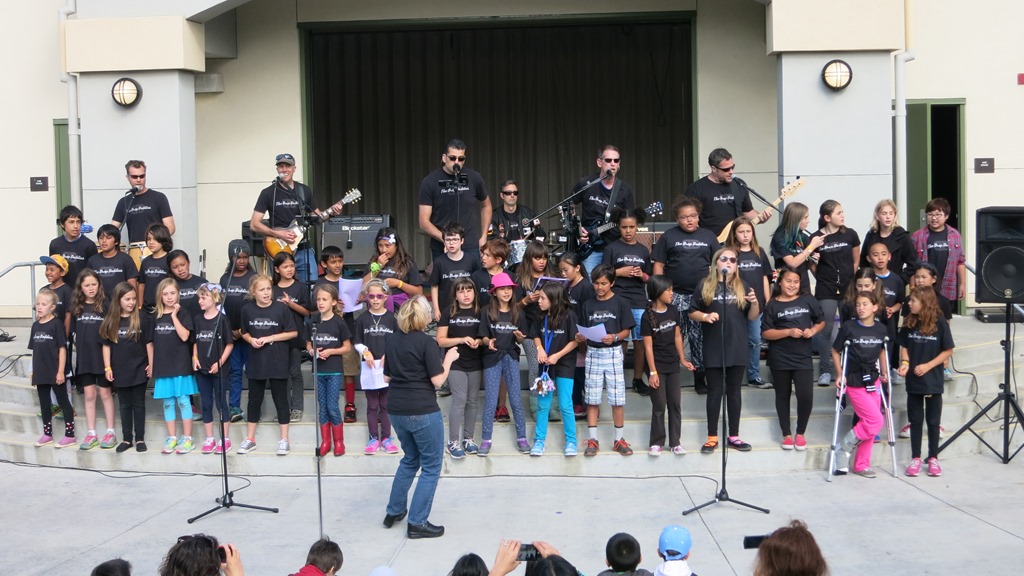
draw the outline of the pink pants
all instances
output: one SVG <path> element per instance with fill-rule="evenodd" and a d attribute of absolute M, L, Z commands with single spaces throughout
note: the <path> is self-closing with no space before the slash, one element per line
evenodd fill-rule
<path fill-rule="evenodd" d="M 847 387 L 846 392 L 853 406 L 855 412 L 860 419 L 857 425 L 853 427 L 854 434 L 861 441 L 857 449 L 853 463 L 852 471 L 859 471 L 870 467 L 874 437 L 882 428 L 884 421 L 881 409 L 880 380 L 874 382 L 876 388 L 875 392 L 868 392 L 865 388 Z"/>

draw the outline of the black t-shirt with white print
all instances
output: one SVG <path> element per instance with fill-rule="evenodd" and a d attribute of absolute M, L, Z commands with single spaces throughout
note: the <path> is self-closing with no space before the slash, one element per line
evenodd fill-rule
<path fill-rule="evenodd" d="M 664 263 L 664 273 L 673 281 L 673 290 L 680 294 L 692 294 L 699 282 L 706 277 L 711 264 L 711 260 L 719 245 L 717 238 L 711 231 L 705 228 L 697 228 L 692 234 L 676 226 L 664 232 L 655 245 L 652 254 L 652 260 Z"/>
<path fill-rule="evenodd" d="M 153 319 L 151 315 L 143 313 L 139 315 L 140 329 L 136 334 L 129 333 L 130 318 L 122 317 L 119 324 L 117 343 L 104 339 L 103 343 L 110 347 L 111 366 L 114 379 L 113 383 L 115 387 L 129 387 L 147 383 L 148 379 L 146 368 L 149 363 L 147 346 L 151 341 Z"/>
<path fill-rule="evenodd" d="M 59 351 L 66 347 L 65 331 L 63 321 L 54 317 L 44 323 L 38 321 L 34 322 L 31 328 L 28 349 L 32 350 L 32 385 L 55 385 L 59 366 Z"/>
<path fill-rule="evenodd" d="M 649 250 L 641 243 L 628 244 L 620 239 L 608 245 L 604 252 L 603 263 L 611 265 L 615 269 L 638 266 L 647 274 L 651 274 L 651 259 Z M 641 277 L 629 277 L 615 276 L 614 290 L 617 295 L 625 299 L 632 309 L 644 309 L 647 305 L 646 284 Z"/>
<path fill-rule="evenodd" d="M 273 300 L 268 307 L 262 307 L 253 301 L 249 301 L 242 307 L 240 329 L 243 334 L 248 334 L 254 339 L 297 330 L 294 324 L 293 315 L 285 304 Z M 287 342 L 272 342 L 259 348 L 253 347 L 249 354 L 249 360 L 246 369 L 250 379 L 286 379 L 289 374 L 289 348 Z"/>
<path fill-rule="evenodd" d="M 202 312 L 194 317 L 194 339 L 197 353 L 200 363 L 201 371 L 208 374 L 210 369 L 220 358 L 226 346 L 232 343 L 231 331 L 232 327 L 229 319 L 224 314 L 220 319 L 218 327 L 218 316 L 208 320 Z"/>
<path fill-rule="evenodd" d="M 438 327 L 447 327 L 447 338 L 460 338 L 471 337 L 475 339 L 479 338 L 481 319 L 478 312 L 474 313 L 472 309 L 459 309 L 453 316 L 447 308 L 442 310 Z M 482 369 L 482 351 L 479 347 L 475 349 L 465 344 L 458 344 L 459 357 L 452 365 L 452 369 L 464 372 L 478 371 Z"/>
<path fill-rule="evenodd" d="M 505 353 L 518 362 L 520 352 L 520 348 L 514 334 L 517 330 L 526 335 L 526 321 L 525 314 L 520 310 L 517 316 L 517 322 L 512 322 L 512 311 L 498 312 L 496 320 L 492 320 L 487 309 L 481 311 L 479 337 L 484 338 L 493 338 L 496 351 L 492 351 L 487 347 L 483 347 L 483 367 L 488 368 L 496 365 Z"/>
<path fill-rule="evenodd" d="M 336 314 L 328 320 L 322 321 L 316 325 L 316 334 L 314 339 L 312 332 L 312 325 L 308 337 L 315 351 L 320 348 L 331 349 L 343 347 L 345 341 L 352 339 L 347 325 L 342 317 Z M 327 357 L 327 359 L 317 361 L 317 374 L 343 374 L 343 356 L 334 354 Z"/>
<path fill-rule="evenodd" d="M 158 318 L 154 318 L 152 327 L 153 331 L 151 339 L 154 347 L 154 356 L 152 374 L 154 378 L 161 378 L 187 375 L 193 373 L 191 357 L 192 345 L 193 319 L 183 307 L 178 313 L 178 319 L 181 324 L 189 333 L 188 338 L 184 341 L 180 338 L 174 325 L 171 313 L 166 312 Z"/>
<path fill-rule="evenodd" d="M 71 323 L 71 330 L 75 337 L 76 361 L 75 374 L 81 374 L 104 375 L 104 368 L 102 354 L 102 344 L 99 334 L 99 329 L 109 306 L 105 303 L 101 312 L 96 312 L 93 305 L 86 305 L 78 316 L 72 316 Z"/>
<path fill-rule="evenodd" d="M 930 335 L 921 334 L 919 328 L 911 329 L 905 326 L 901 328 L 897 336 L 898 345 L 907 349 L 911 367 L 906 376 L 906 387 L 908 393 L 917 394 L 943 394 L 944 388 L 943 367 L 941 363 L 920 377 L 914 373 L 914 367 L 931 361 L 944 351 L 954 349 L 954 343 L 949 324 L 944 318 L 940 317 L 937 320 L 937 329 L 935 333 Z"/>
<path fill-rule="evenodd" d="M 819 258 L 815 270 L 816 283 L 814 296 L 820 300 L 825 299 L 839 300 L 853 277 L 855 261 L 853 254 L 853 249 L 861 244 L 857 232 L 849 228 L 826 235 L 821 229 L 817 231 L 810 237 L 825 236 L 824 242 L 816 252 Z"/>
<path fill-rule="evenodd" d="M 879 378 L 879 370 L 877 364 L 887 335 L 885 325 L 879 322 L 875 322 L 870 326 L 865 326 L 857 319 L 842 323 L 832 347 L 842 356 L 845 341 L 850 342 L 847 364 L 847 385 L 851 387 L 874 387 L 874 381 Z"/>
<path fill-rule="evenodd" d="M 816 298 L 806 294 L 799 294 L 795 300 L 785 302 L 777 299 L 769 300 L 764 309 L 761 322 L 761 332 L 774 329 L 785 330 L 796 328 L 802 330 L 809 329 L 823 320 L 823 312 Z M 768 341 L 767 365 L 773 370 L 812 370 L 812 346 L 810 338 L 796 338 L 788 337 Z"/>
<path fill-rule="evenodd" d="M 370 351 L 375 359 L 379 359 L 384 356 L 388 340 L 398 329 L 394 313 L 387 311 L 380 315 L 368 311 L 355 319 L 355 329 L 353 333 L 353 344 L 364 344 Z"/>
<path fill-rule="evenodd" d="M 710 302 L 704 302 L 701 293 L 701 288 L 699 285 L 691 302 L 690 311 L 698 311 L 704 313 L 718 313 L 720 319 L 713 323 L 701 322 L 704 345 L 704 365 L 709 368 L 716 368 L 738 366 L 746 366 L 749 361 L 749 353 L 746 345 L 748 325 L 747 315 L 750 305 L 746 300 L 741 300 L 742 308 L 737 307 L 737 295 L 730 291 L 723 291 L 721 286 L 717 287 L 714 299 Z M 749 286 L 744 282 L 740 300 L 749 290 Z M 725 330 L 725 341 L 723 350 L 723 330 Z"/>
<path fill-rule="evenodd" d="M 562 321 L 557 325 L 548 324 L 547 331 L 551 336 L 550 346 L 545 350 L 548 355 L 559 352 L 575 339 L 577 332 L 577 315 L 570 310 L 563 317 Z M 573 378 L 575 369 L 577 354 L 569 353 L 559 358 L 556 364 L 549 368 L 550 377 Z M 545 319 L 549 317 L 545 314 L 536 325 L 529 336 L 540 340 L 540 349 L 544 349 L 545 337 Z"/>
<path fill-rule="evenodd" d="M 167 260 L 167 254 L 160 257 L 156 257 L 151 255 L 146 257 L 141 261 L 139 275 L 139 282 L 144 283 L 143 298 L 142 304 L 145 309 L 152 309 L 155 305 L 158 297 L 157 288 L 161 280 L 171 275 L 170 269 Z"/>
<path fill-rule="evenodd" d="M 481 268 L 479 260 L 476 256 L 463 252 L 461 259 L 457 261 L 450 258 L 446 252 L 435 259 L 433 265 L 429 281 L 430 285 L 438 287 L 438 307 L 443 311 L 449 308 L 451 301 L 451 289 L 455 281 L 461 278 L 471 278 L 475 272 Z"/>
<path fill-rule="evenodd" d="M 641 320 L 641 336 L 652 338 L 652 349 L 656 370 L 666 374 L 680 372 L 680 359 L 675 343 L 676 332 L 682 325 L 682 319 L 678 310 L 675 306 L 668 306 L 666 310 L 662 312 L 646 310 Z"/>
<path fill-rule="evenodd" d="M 592 327 L 603 323 L 607 334 L 615 334 L 625 330 L 632 330 L 635 326 L 635 321 L 628 303 L 614 291 L 608 300 L 601 300 L 596 297 L 584 303 L 581 319 L 581 325 Z M 618 341 L 608 344 L 588 340 L 587 345 L 593 348 L 608 348 L 622 345 Z"/>

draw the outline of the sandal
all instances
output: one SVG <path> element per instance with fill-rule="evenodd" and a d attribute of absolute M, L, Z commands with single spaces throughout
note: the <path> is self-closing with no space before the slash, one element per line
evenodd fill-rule
<path fill-rule="evenodd" d="M 124 441 L 117 445 L 115 452 L 118 453 L 122 453 L 126 451 L 132 447 L 132 442 Z"/>
<path fill-rule="evenodd" d="M 718 445 L 718 436 L 709 436 L 707 441 L 705 443 L 701 448 L 701 454 L 713 454 Z"/>

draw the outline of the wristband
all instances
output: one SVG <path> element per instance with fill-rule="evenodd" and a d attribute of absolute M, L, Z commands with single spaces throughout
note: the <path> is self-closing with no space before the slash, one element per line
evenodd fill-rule
<path fill-rule="evenodd" d="M 658 372 L 656 371 L 650 371 L 649 374 L 650 376 L 654 376 L 658 375 Z"/>
<path fill-rule="evenodd" d="M 400 280 L 398 285 L 398 289 L 403 289 L 404 285 L 404 281 Z"/>
<path fill-rule="evenodd" d="M 703 313 L 702 320 L 702 322 L 706 322 L 708 317 L 708 315 L 707 313 Z"/>
<path fill-rule="evenodd" d="M 900 364 L 902 365 L 904 364 L 908 365 L 910 364 L 909 360 L 901 360 Z"/>
<path fill-rule="evenodd" d="M 103 369 L 106 371 L 112 371 L 112 367 L 111 366 L 107 366 Z"/>

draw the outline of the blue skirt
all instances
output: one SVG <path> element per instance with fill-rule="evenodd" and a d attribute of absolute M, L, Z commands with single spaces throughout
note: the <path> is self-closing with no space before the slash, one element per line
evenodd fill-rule
<path fill-rule="evenodd" d="M 154 384 L 154 399 L 160 399 L 174 398 L 181 396 L 186 396 L 198 393 L 198 388 L 194 375 L 190 375 L 159 378 L 155 379 Z"/>

